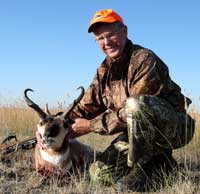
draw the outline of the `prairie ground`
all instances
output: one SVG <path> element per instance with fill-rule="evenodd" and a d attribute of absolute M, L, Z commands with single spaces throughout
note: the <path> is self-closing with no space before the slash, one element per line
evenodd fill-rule
<path fill-rule="evenodd" d="M 34 161 L 34 149 L 30 149 L 25 151 L 20 151 L 4 156 L 1 155 L 0 162 L 0 193 L 5 194 L 15 193 L 18 194 L 32 193 L 53 194 L 61 194 L 65 193 L 72 194 L 94 194 L 113 194 L 117 192 L 111 187 L 107 187 L 100 185 L 92 185 L 88 179 L 87 173 L 80 177 L 75 176 L 68 182 L 60 185 L 60 181 L 54 176 L 48 183 L 44 184 L 42 178 L 36 175 Z M 180 149 L 175 150 L 173 154 L 181 167 L 182 167 L 176 176 L 165 177 L 165 186 L 152 193 L 165 194 L 189 194 L 200 193 L 200 131 L 200 114 L 196 111 L 192 111 L 191 114 L 196 120 L 196 128 L 193 140 L 186 146 Z M 28 137 L 34 137 L 34 129 L 38 120 L 38 115 L 28 108 L 21 108 L 13 106 L 0 106 L 0 142 L 11 133 L 16 133 L 18 140 L 22 140 Z M 80 141 L 91 145 L 97 150 L 102 150 L 107 147 L 114 137 L 115 136 L 102 136 L 95 134 L 90 134 L 80 138 Z M 128 190 L 124 193 L 130 193 Z"/>

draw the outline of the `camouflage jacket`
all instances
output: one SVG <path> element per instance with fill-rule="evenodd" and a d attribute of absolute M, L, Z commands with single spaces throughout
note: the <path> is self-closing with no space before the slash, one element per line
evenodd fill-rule
<path fill-rule="evenodd" d="M 129 40 L 127 40 L 123 55 L 124 56 L 117 61 L 113 61 L 108 57 L 105 58 L 101 65 L 97 70 L 97 72 L 91 84 L 87 90 L 83 98 L 71 114 L 71 120 L 80 117 L 90 119 L 95 132 L 102 134 L 112 134 L 123 131 L 126 131 L 126 127 L 124 105 L 127 97 L 141 95 L 154 95 L 166 100 L 178 111 L 185 111 L 185 98 L 188 104 L 191 103 L 190 99 L 184 97 L 179 86 L 174 82 L 171 79 L 169 75 L 168 68 L 162 60 L 154 53 L 150 50 L 134 44 Z"/>

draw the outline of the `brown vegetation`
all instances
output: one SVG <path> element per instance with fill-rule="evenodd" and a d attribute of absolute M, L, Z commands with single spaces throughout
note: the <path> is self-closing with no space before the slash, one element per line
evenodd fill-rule
<path fill-rule="evenodd" d="M 87 193 L 106 194 L 104 193 L 114 194 L 115 192 L 112 187 L 103 187 L 100 185 L 93 185 L 88 181 L 87 173 L 80 177 L 74 176 L 72 180 L 68 181 L 66 180 L 61 184 L 56 177 L 52 178 L 49 183 L 44 184 L 44 180 L 40 177 L 36 176 L 35 168 L 34 165 L 33 150 L 26 151 L 21 151 L 2 157 L 1 155 L 0 166 L 0 193 L 4 194 L 13 193 L 53 193 L 57 194 L 62 193 L 81 193 L 79 194 Z M 167 177 L 165 181 L 167 185 L 155 193 L 166 194 L 182 194 L 189 193 L 187 194 L 200 193 L 200 161 L 199 157 L 200 153 L 199 151 L 200 147 L 200 114 L 194 111 L 190 114 L 196 119 L 196 129 L 194 137 L 190 144 L 180 149 L 174 151 L 174 155 L 179 164 L 183 167 L 176 177 Z M 9 106 L 5 107 L 0 107 L 0 143 L 9 133 L 13 132 L 16 133 L 18 140 L 22 140 L 27 137 L 34 136 L 34 129 L 38 120 L 37 114 L 29 108 L 17 108 L 14 106 Z M 100 136 L 96 134 L 90 134 L 80 138 L 80 140 L 91 145 L 98 150 L 102 150 L 109 144 L 113 137 Z"/>

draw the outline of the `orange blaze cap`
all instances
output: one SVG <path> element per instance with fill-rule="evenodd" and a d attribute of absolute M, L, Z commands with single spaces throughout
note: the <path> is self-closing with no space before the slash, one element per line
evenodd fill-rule
<path fill-rule="evenodd" d="M 88 30 L 89 33 L 93 31 L 94 24 L 101 23 L 112 23 L 118 21 L 122 23 L 123 23 L 123 20 L 120 15 L 119 15 L 111 9 L 104 9 L 106 10 L 101 10 L 96 12 L 94 16 L 90 22 L 90 24 Z"/>

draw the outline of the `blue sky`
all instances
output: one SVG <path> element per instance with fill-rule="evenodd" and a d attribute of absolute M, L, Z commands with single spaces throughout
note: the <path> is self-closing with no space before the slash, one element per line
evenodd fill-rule
<path fill-rule="evenodd" d="M 4 101 L 9 102 L 15 99 L 22 98 L 24 88 L 32 88 L 36 92 L 30 96 L 38 103 L 41 104 L 48 102 L 50 107 L 60 102 L 70 103 L 77 94 L 76 88 L 82 84 L 86 89 L 92 80 L 98 66 L 104 58 L 104 55 L 98 47 L 94 40 L 93 35 L 87 33 L 88 24 L 95 11 L 107 8 L 111 8 L 118 12 L 123 18 L 125 23 L 128 27 L 129 38 L 135 43 L 151 49 L 159 55 L 166 63 L 169 67 L 171 78 L 181 86 L 183 93 L 188 95 L 193 99 L 198 101 L 200 94 L 200 5 L 200 1 L 196 0 L 170 0 L 166 1 L 154 0 L 139 1 L 131 0 L 103 0 L 99 1 L 89 0 L 75 0 L 71 1 L 63 0 L 0 0 L 0 65 L 1 69 L 0 80 L 0 104 Z"/>

